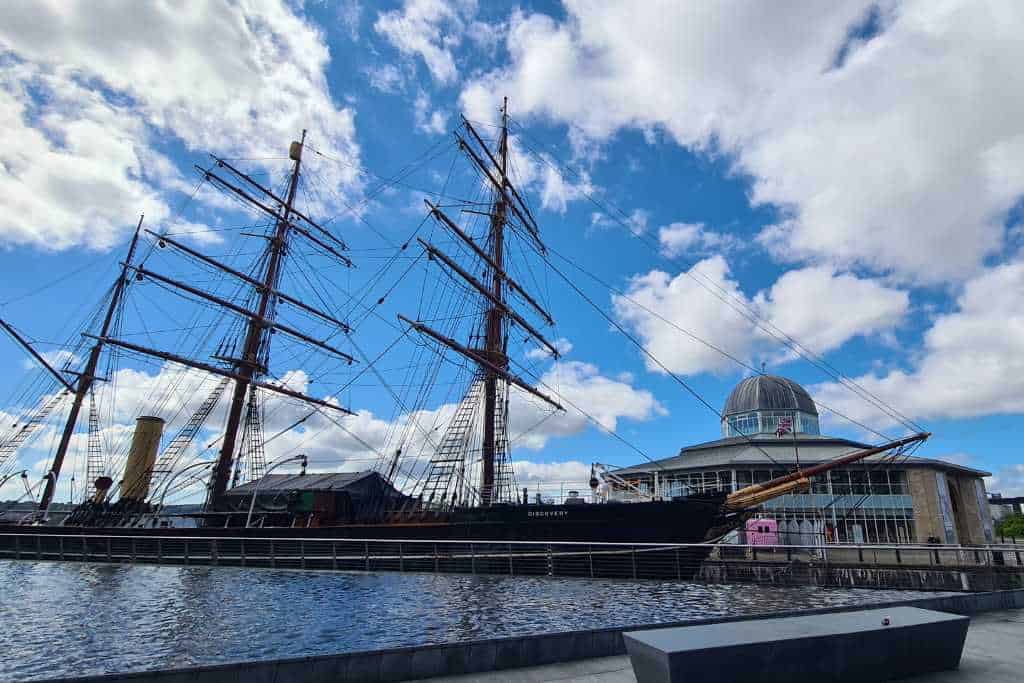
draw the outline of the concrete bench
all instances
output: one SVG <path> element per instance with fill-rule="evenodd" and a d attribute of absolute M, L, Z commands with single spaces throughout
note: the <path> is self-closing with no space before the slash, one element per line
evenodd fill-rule
<path fill-rule="evenodd" d="M 906 607 L 745 621 L 628 632 L 623 635 L 638 683 L 682 682 L 757 683 L 800 681 L 883 681 L 954 668 L 959 665 L 970 617 Z"/>

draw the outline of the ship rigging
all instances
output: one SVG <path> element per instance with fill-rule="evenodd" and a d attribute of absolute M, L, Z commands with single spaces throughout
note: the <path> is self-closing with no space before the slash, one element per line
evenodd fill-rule
<path fill-rule="evenodd" d="M 7 321 L 1 325 L 43 368 L 56 390 L 44 392 L 0 443 L 0 476 L 13 469 L 17 454 L 70 398 L 70 403 L 32 521 L 45 521 L 85 409 L 88 413 L 85 483 L 65 524 L 121 528 L 154 523 L 166 497 L 206 478 L 203 510 L 194 516 L 208 527 L 249 526 L 256 507 L 261 524 L 272 526 L 323 526 L 342 534 L 433 534 L 445 537 L 623 540 L 640 530 L 650 541 L 699 542 L 730 528 L 753 505 L 808 485 L 809 470 L 736 492 L 632 504 L 628 513 L 553 509 L 527 515 L 511 463 L 510 407 L 528 402 L 544 416 L 571 409 L 598 421 L 516 360 L 510 345 L 521 340 L 554 361 L 561 357 L 549 303 L 512 269 L 531 275 L 530 261 L 551 267 L 538 222 L 512 172 L 513 159 L 507 100 L 492 143 L 465 117 L 454 135 L 454 147 L 468 165 L 476 197 L 443 206 L 444 191 L 425 201 L 426 218 L 342 305 L 335 298 L 342 288 L 323 274 L 358 266 L 347 241 L 297 206 L 306 155 L 311 154 L 305 133 L 289 147 L 290 168 L 282 193 L 222 156 L 197 169 L 202 184 L 217 191 L 220 201 L 258 218 L 262 232 L 241 234 L 262 244 L 245 267 L 239 250 L 228 263 L 190 243 L 172 230 L 150 230 L 140 219 L 98 322 L 81 335 L 88 349 L 80 370 L 56 367 Z M 332 425 L 356 442 L 372 460 L 375 477 L 355 479 L 303 506 L 294 500 L 258 503 L 260 483 L 268 479 L 266 445 L 313 419 Z M 146 410 L 173 407 L 178 430 L 170 440 L 163 437 L 164 418 L 141 414 L 116 485 L 114 461 L 102 437 L 99 403 L 116 404 L 117 359 L 123 354 L 154 360 L 176 369 L 178 384 L 151 397 Z M 382 449 L 367 442 L 345 423 L 359 417 L 359 409 L 342 403 L 343 392 L 368 373 L 380 380 L 396 410 Z M 132 310 L 141 324 L 147 317 L 134 297 L 149 286 L 208 316 L 187 316 L 176 345 L 158 345 L 143 324 L 143 341 L 136 341 L 124 324 Z M 287 339 L 289 360 L 314 358 L 311 365 L 342 388 L 315 395 L 308 388 L 311 375 L 283 370 L 277 349 Z M 398 310 L 389 319 L 380 308 L 413 272 L 423 272 L 418 311 Z M 846 463 L 883 453 L 906 454 L 929 436 L 918 432 L 839 459 Z M 403 341 L 411 342 L 401 388 L 384 379 L 379 365 Z M 398 337 L 371 356 L 363 350 L 354 335 L 370 320 Z M 263 432 L 269 400 L 286 401 L 296 418 L 267 440 Z M 428 410 L 437 396 L 442 369 L 448 369 L 449 411 Z M 172 276 L 160 265 L 173 262 L 162 253 L 191 266 L 192 276 Z M 598 307 L 563 272 L 553 269 L 589 306 Z M 177 395 L 185 376 L 199 401 Z M 196 440 L 215 431 L 219 435 L 203 450 Z M 224 423 L 218 431 L 206 426 L 214 415 Z M 315 253 L 318 268 L 301 256 Z M 686 381 L 668 373 L 698 398 Z M 607 321 L 627 332 L 599 309 Z"/>

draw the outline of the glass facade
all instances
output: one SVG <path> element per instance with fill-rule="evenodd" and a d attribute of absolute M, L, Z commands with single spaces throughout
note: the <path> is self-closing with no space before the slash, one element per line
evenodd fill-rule
<path fill-rule="evenodd" d="M 776 435 L 781 420 L 787 418 L 791 421 L 790 432 L 818 435 L 820 434 L 818 419 L 816 415 L 799 410 L 777 411 L 762 410 L 736 414 L 728 416 L 723 422 L 723 437 L 729 437 L 759 435 Z"/>
<path fill-rule="evenodd" d="M 757 516 L 778 521 L 778 543 L 785 545 L 815 545 L 831 543 L 912 543 L 916 539 L 912 501 L 905 470 L 856 467 L 834 469 L 818 477 L 812 477 L 810 492 L 785 495 L 764 504 Z M 713 491 L 731 492 L 752 484 L 762 483 L 789 473 L 781 469 L 753 468 L 738 468 L 680 472 L 659 475 L 659 493 L 668 498 Z M 650 491 L 651 479 L 638 477 L 634 483 L 646 491 Z"/>

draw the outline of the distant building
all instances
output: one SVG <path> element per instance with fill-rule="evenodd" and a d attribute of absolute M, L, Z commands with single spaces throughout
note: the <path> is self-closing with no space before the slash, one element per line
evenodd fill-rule
<path fill-rule="evenodd" d="M 928 458 L 875 456 L 811 479 L 810 492 L 783 496 L 764 504 L 756 516 L 776 522 L 779 544 L 850 543 L 921 543 L 980 544 L 993 542 L 993 526 L 983 478 L 990 473 L 948 462 Z M 677 456 L 616 471 L 618 475 L 640 489 L 668 498 L 709 490 L 732 491 L 782 475 L 796 468 L 828 461 L 870 445 L 820 434 L 817 406 L 803 387 L 787 378 L 759 374 L 741 381 L 728 397 L 723 410 L 721 439 L 682 448 Z"/>

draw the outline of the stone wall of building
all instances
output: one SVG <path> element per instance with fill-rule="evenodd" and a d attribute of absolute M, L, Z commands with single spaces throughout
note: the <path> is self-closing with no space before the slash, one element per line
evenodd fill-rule
<path fill-rule="evenodd" d="M 926 543 L 931 536 L 945 542 L 946 536 L 943 524 L 942 502 L 938 490 L 937 469 L 916 467 L 907 469 L 908 483 L 913 502 L 917 543 Z M 943 475 L 956 502 L 954 509 L 957 542 L 961 544 L 986 544 L 984 512 L 988 501 L 979 501 L 977 482 L 980 478 L 970 475 L 958 475 L 947 472 Z M 980 492 L 985 495 L 983 484 Z"/>
<path fill-rule="evenodd" d="M 941 505 L 938 495 L 934 470 L 915 468 L 909 468 L 907 472 L 908 484 L 913 501 L 916 536 L 916 543 L 925 543 L 932 537 L 944 540 L 945 536 L 942 521 Z"/>
<path fill-rule="evenodd" d="M 982 544 L 986 543 L 982 513 L 982 507 L 979 503 L 978 494 L 976 483 L 977 477 L 969 476 L 957 476 L 947 475 L 951 487 L 955 487 L 959 497 L 961 508 L 958 512 L 958 528 L 963 531 L 960 543 L 965 544 Z M 982 501 L 982 505 L 987 511 L 987 501 Z"/>

